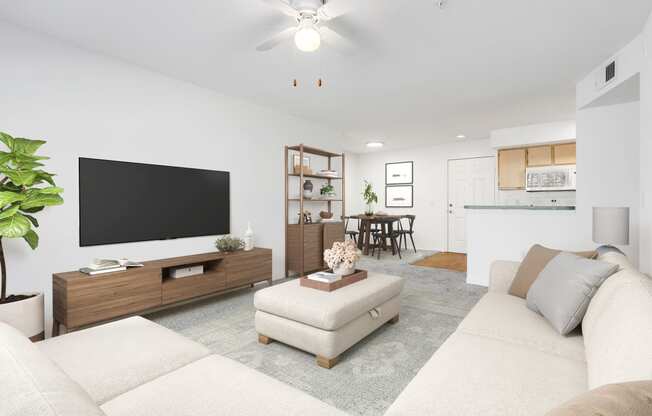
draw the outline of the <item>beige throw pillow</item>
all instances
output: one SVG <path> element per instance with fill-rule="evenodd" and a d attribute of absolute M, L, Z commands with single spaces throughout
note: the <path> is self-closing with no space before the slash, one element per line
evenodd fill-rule
<path fill-rule="evenodd" d="M 645 416 L 652 415 L 652 380 L 648 381 L 640 381 L 606 385 L 579 395 L 562 405 L 547 413 L 546 416 Z"/>
<path fill-rule="evenodd" d="M 521 263 L 509 290 L 509 295 L 517 296 L 525 299 L 530 288 L 540 273 L 545 267 L 551 259 L 561 252 L 561 250 L 550 249 L 537 244 L 531 247 L 524 259 Z M 594 251 L 588 251 L 586 252 L 575 252 L 576 255 L 591 259 L 595 258 L 598 254 Z"/>

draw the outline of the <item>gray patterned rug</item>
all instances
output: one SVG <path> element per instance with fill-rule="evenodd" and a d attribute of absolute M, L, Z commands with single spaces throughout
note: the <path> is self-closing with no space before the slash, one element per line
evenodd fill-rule
<path fill-rule="evenodd" d="M 418 371 L 452 332 L 463 318 L 485 292 L 485 288 L 465 284 L 465 274 L 446 270 L 412 266 L 408 264 L 433 253 L 424 251 L 417 253 L 404 253 L 404 260 L 399 262 L 387 253 L 379 260 L 364 257 L 359 266 L 364 269 L 406 277 L 406 283 L 401 298 L 401 311 L 399 324 L 384 326 L 342 355 L 339 363 L 329 371 L 316 365 L 314 356 L 279 343 L 273 343 L 266 346 L 258 343 L 254 325 L 253 290 L 243 290 L 210 300 L 150 315 L 149 318 L 206 346 L 216 353 L 231 358 L 301 390 L 353 415 L 382 415 Z"/>

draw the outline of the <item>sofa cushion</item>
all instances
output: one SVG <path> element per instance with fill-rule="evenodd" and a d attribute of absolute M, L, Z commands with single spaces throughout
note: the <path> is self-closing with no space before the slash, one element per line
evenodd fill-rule
<path fill-rule="evenodd" d="M 299 322 L 325 330 L 335 330 L 366 313 L 375 307 L 399 295 L 403 286 L 403 278 L 375 273 L 369 273 L 368 278 L 330 293 L 301 286 L 298 279 L 260 290 L 254 295 L 254 304 L 257 310 Z"/>
<path fill-rule="evenodd" d="M 48 339 L 37 344 L 44 353 L 85 389 L 97 403 L 102 403 L 122 393 L 162 375 L 206 356 L 210 353 L 208 349 L 157 324 L 140 317 L 134 317 Z"/>
<path fill-rule="evenodd" d="M 4 416 L 100 416 L 104 414 L 84 390 L 44 355 L 39 350 L 30 340 L 17 330 L 4 323 L 0 322 L 0 413 Z"/>
<path fill-rule="evenodd" d="M 611 263 L 583 258 L 571 253 L 562 252 L 553 258 L 546 266 L 532 285 L 527 295 L 527 304 L 528 308 L 543 315 L 560 334 L 565 335 L 577 328 L 584 316 L 590 301 L 602 283 L 617 270 L 618 266 Z"/>
<path fill-rule="evenodd" d="M 525 300 L 521 298 L 501 293 L 488 292 L 475 306 L 459 326 L 458 330 L 466 333 L 484 336 L 520 345 L 540 351 L 579 361 L 585 361 L 585 353 L 583 339 L 578 330 L 565 337 L 560 336 L 542 316 L 528 309 Z"/>
<path fill-rule="evenodd" d="M 612 276 L 602 285 L 590 303 L 582 325 L 587 361 L 589 387 L 594 388 L 607 384 L 648 379 L 652 379 L 652 279 L 630 268 L 625 268 Z"/>
<path fill-rule="evenodd" d="M 344 415 L 342 412 L 308 395 L 266 375 L 227 358 L 212 355 L 181 368 L 113 399 L 101 406 L 108 416 L 197 416 L 238 415 L 295 416 Z"/>
<path fill-rule="evenodd" d="M 652 380 L 606 385 L 582 394 L 574 398 L 546 414 L 546 416 L 626 416 L 648 416 L 652 414 Z"/>
<path fill-rule="evenodd" d="M 456 331 L 439 349 L 404 390 L 384 416 L 442 415 L 487 416 L 525 416 L 540 415 L 586 390 L 586 368 L 584 363 L 535 350 L 525 346 Z"/>
<path fill-rule="evenodd" d="M 552 258 L 561 252 L 560 250 L 550 249 L 535 243 L 530 249 L 521 263 L 512 282 L 508 293 L 525 299 L 530 288 L 540 273 Z M 594 251 L 573 253 L 582 257 L 593 258 L 598 254 Z"/>

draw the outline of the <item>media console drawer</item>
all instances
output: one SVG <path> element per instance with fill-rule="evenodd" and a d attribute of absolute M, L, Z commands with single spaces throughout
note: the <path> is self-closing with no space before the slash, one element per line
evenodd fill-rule
<path fill-rule="evenodd" d="M 112 273 L 90 277 L 76 272 L 79 276 L 66 279 L 60 279 L 67 274 L 54 275 L 54 308 L 55 318 L 68 327 L 76 327 L 136 312 L 145 309 L 161 305 L 161 277 L 160 270 L 143 268 L 136 270 L 130 269 L 129 273 L 121 272 Z M 59 293 L 66 301 L 65 308 L 56 301 Z"/>
<path fill-rule="evenodd" d="M 264 249 L 257 249 L 247 252 L 238 252 L 231 255 L 225 259 L 226 263 L 226 270 L 227 286 L 230 288 L 272 279 L 272 251 Z"/>

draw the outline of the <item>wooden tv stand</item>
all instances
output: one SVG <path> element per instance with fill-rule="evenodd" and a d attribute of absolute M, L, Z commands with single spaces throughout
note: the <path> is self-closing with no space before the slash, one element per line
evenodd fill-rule
<path fill-rule="evenodd" d="M 53 310 L 54 318 L 52 336 L 58 336 L 61 324 L 69 331 L 126 316 L 147 313 L 191 302 L 264 281 L 272 282 L 272 249 L 256 248 L 251 251 L 239 251 L 232 253 L 214 252 L 145 262 L 142 268 L 131 268 L 125 271 L 91 276 L 78 272 L 53 273 Z M 181 278 L 172 278 L 169 273 L 172 268 L 195 265 L 204 265 L 204 274 Z"/>

